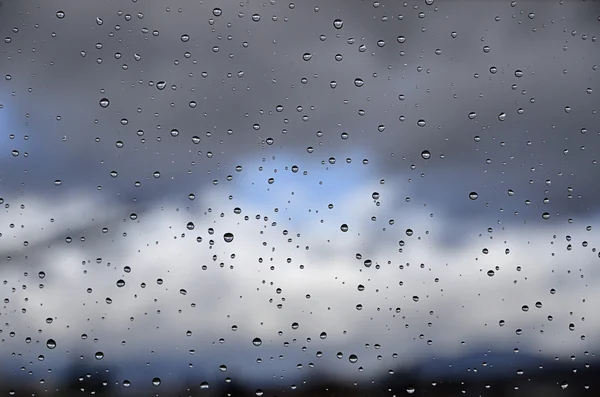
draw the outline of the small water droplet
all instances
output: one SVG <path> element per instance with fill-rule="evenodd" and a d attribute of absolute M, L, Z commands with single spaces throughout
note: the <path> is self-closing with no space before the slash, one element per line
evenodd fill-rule
<path fill-rule="evenodd" d="M 499 121 L 504 121 L 506 118 L 506 113 L 503 112 L 499 114 L 498 117 Z"/>
<path fill-rule="evenodd" d="M 102 98 L 99 102 L 99 103 L 102 108 L 106 108 L 110 105 L 110 101 L 106 98 Z"/>
<path fill-rule="evenodd" d="M 542 217 L 544 220 L 548 220 L 550 217 L 550 213 L 546 212 L 545 211 L 542 215 Z"/>
<path fill-rule="evenodd" d="M 353 354 L 351 354 L 348 359 L 349 359 L 350 364 L 351 363 L 355 363 L 359 360 L 358 359 L 357 355 Z"/>
<path fill-rule="evenodd" d="M 357 87 L 362 87 L 364 85 L 364 81 L 362 79 L 358 78 L 357 77 L 354 81 L 354 85 Z"/>
<path fill-rule="evenodd" d="M 100 351 L 99 351 L 95 353 L 94 357 L 98 360 L 102 360 L 104 357 L 104 353 Z"/>
<path fill-rule="evenodd" d="M 262 340 L 259 338 L 257 337 L 252 340 L 252 344 L 257 347 L 262 345 Z"/>
<path fill-rule="evenodd" d="M 426 160 L 430 159 L 431 155 L 431 153 L 427 150 L 425 150 L 421 152 L 421 157 Z"/>
<path fill-rule="evenodd" d="M 125 281 L 123 279 L 119 279 L 116 283 L 117 287 L 121 287 L 120 288 L 125 286 Z"/>
<path fill-rule="evenodd" d="M 343 20 L 339 19 L 335 19 L 333 22 L 333 26 L 337 29 L 341 29 L 342 28 L 344 23 Z"/>
<path fill-rule="evenodd" d="M 222 10 L 219 8 L 214 8 L 213 11 L 213 15 L 217 17 L 221 16 L 222 14 Z"/>
<path fill-rule="evenodd" d="M 225 233 L 223 237 L 225 242 L 230 243 L 234 240 L 234 236 L 233 233 L 227 232 L 229 233 Z"/>
<path fill-rule="evenodd" d="M 57 18 L 62 19 L 65 17 L 65 12 L 61 10 L 59 11 L 57 11 L 56 16 Z"/>
<path fill-rule="evenodd" d="M 52 349 L 56 348 L 56 344 L 55 340 L 52 339 L 48 339 L 46 343 L 46 345 L 48 349 Z"/>
<path fill-rule="evenodd" d="M 348 225 L 347 224 L 343 224 L 340 226 L 340 230 L 343 232 L 347 232 L 349 229 Z"/>
<path fill-rule="evenodd" d="M 417 125 L 420 127 L 424 127 L 426 125 L 426 121 L 422 119 L 421 119 L 417 121 Z"/>
<path fill-rule="evenodd" d="M 476 192 L 470 192 L 469 194 L 469 198 L 472 200 L 476 200 L 478 197 L 478 193 Z"/>
<path fill-rule="evenodd" d="M 161 379 L 157 377 L 154 377 L 152 381 L 152 385 L 156 387 L 160 386 L 161 382 Z"/>

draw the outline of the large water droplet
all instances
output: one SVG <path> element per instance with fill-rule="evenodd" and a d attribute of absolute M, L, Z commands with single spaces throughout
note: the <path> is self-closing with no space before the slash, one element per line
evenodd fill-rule
<path fill-rule="evenodd" d="M 333 26 L 337 29 L 341 29 L 343 26 L 343 20 L 339 19 L 335 19 L 333 22 Z"/>
<path fill-rule="evenodd" d="M 156 387 L 160 386 L 161 382 L 161 379 L 157 377 L 154 377 L 152 381 L 152 385 Z"/>
<path fill-rule="evenodd" d="M 252 340 L 252 344 L 255 346 L 261 346 L 262 344 L 262 340 L 259 338 L 257 337 Z"/>
<path fill-rule="evenodd" d="M 225 233 L 223 237 L 225 242 L 230 243 L 234 240 L 234 236 L 233 233 L 227 232 L 229 233 Z"/>

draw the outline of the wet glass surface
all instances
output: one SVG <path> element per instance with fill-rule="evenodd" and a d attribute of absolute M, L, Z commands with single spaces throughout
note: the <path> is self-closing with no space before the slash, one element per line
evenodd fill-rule
<path fill-rule="evenodd" d="M 5 395 L 312 396 L 395 395 L 574 396 L 597 395 L 600 288 L 598 157 L 600 142 L 598 67 L 600 60 L 600 5 L 590 1 L 294 1 L 30 1 L 2 1 L 0 9 L 0 295 L 0 392 Z"/>

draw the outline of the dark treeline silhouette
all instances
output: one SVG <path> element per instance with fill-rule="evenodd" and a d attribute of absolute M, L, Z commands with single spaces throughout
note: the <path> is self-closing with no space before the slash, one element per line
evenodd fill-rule
<path fill-rule="evenodd" d="M 549 361 L 522 371 L 518 369 L 512 373 L 505 371 L 495 374 L 463 368 L 463 376 L 450 372 L 433 377 L 426 366 L 416 367 L 383 374 L 368 381 L 355 382 L 352 378 L 341 380 L 320 376 L 314 376 L 306 379 L 293 388 L 289 385 L 275 387 L 266 382 L 263 387 L 249 386 L 239 381 L 223 382 L 211 382 L 209 387 L 203 386 L 200 379 L 189 379 L 168 387 L 163 384 L 157 387 L 134 385 L 125 388 L 123 381 L 116 380 L 125 376 L 105 368 L 74 363 L 66 372 L 62 383 L 57 385 L 36 384 L 18 379 L 1 379 L 0 395 L 29 396 L 51 395 L 56 396 L 126 396 L 209 397 L 218 396 L 229 397 L 248 396 L 271 397 L 293 396 L 332 397 L 421 395 L 438 397 L 467 395 L 496 397 L 509 396 L 565 396 L 569 397 L 598 395 L 600 384 L 600 367 L 593 364 L 576 362 L 562 363 Z M 236 379 L 233 373 L 231 378 Z"/>

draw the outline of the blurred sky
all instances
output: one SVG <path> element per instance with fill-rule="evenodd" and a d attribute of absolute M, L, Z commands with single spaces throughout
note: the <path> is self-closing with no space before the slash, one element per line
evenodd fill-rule
<path fill-rule="evenodd" d="M 1 376 L 33 370 L 29 380 L 52 377 L 45 371 L 53 367 L 57 376 L 82 355 L 85 362 L 110 368 L 140 387 L 149 387 L 154 376 L 171 383 L 190 378 L 220 383 L 226 375 L 242 382 L 291 384 L 323 373 L 363 383 L 391 369 L 426 364 L 435 372 L 462 357 L 479 357 L 489 350 L 500 353 L 497 365 L 508 371 L 548 359 L 592 356 L 599 345 L 600 319 L 595 315 L 598 299 L 598 190 L 596 186 L 599 125 L 597 117 L 600 9 L 594 2 L 488 1 L 439 1 L 218 2 L 214 1 L 120 2 L 33 1 L 1 3 L 0 10 L 1 49 L 0 112 L 0 275 L 3 298 Z M 46 348 L 47 339 L 56 340 L 56 349 Z"/>

